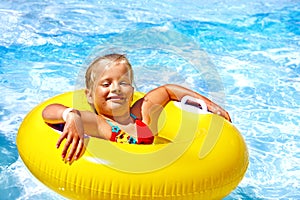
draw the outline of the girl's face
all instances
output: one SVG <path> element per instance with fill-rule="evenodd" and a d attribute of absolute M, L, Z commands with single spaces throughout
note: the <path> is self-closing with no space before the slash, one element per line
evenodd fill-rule
<path fill-rule="evenodd" d="M 101 114 L 110 117 L 117 116 L 121 116 L 129 113 L 133 95 L 134 90 L 132 86 L 132 82 L 129 69 L 126 63 L 119 63 L 113 64 L 106 69 L 102 70 L 97 73 L 97 77 L 95 81 L 94 86 L 92 91 L 87 91 L 87 95 L 89 103 L 93 105 L 98 114 Z"/>

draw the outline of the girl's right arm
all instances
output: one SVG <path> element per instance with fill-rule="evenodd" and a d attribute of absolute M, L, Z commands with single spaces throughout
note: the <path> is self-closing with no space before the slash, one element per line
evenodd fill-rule
<path fill-rule="evenodd" d="M 62 141 L 66 139 L 66 142 L 63 149 L 62 153 L 62 157 L 65 158 L 70 147 L 70 150 L 68 154 L 67 159 L 69 162 L 74 156 L 74 159 L 78 159 L 81 153 L 84 148 L 84 134 L 94 137 L 102 138 L 106 139 L 110 137 L 111 132 L 110 127 L 103 118 L 99 116 L 94 113 L 87 111 L 81 111 L 74 109 L 69 109 L 65 106 L 61 104 L 51 104 L 44 109 L 42 114 L 43 118 L 46 123 L 54 124 L 65 123 L 64 129 L 56 144 L 57 148 L 61 145 Z"/>

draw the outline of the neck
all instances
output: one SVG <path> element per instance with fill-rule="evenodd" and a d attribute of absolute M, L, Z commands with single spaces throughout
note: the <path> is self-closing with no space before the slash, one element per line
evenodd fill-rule
<path fill-rule="evenodd" d="M 132 119 L 130 115 L 130 113 L 128 113 L 118 116 L 112 116 L 104 115 L 104 117 L 105 117 L 116 122 L 120 124 L 125 125 L 132 123 Z"/>

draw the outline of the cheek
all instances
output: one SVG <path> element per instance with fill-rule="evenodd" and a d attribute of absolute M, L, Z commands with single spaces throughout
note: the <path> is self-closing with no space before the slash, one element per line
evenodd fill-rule
<path fill-rule="evenodd" d="M 133 100 L 134 90 L 132 87 L 128 92 L 128 96 L 127 94 L 128 98 L 128 101 L 131 103 Z"/>
<path fill-rule="evenodd" d="M 95 92 L 94 95 L 93 101 L 94 103 L 94 107 L 96 110 L 98 114 L 103 113 L 106 107 L 107 107 L 106 100 L 106 96 L 105 98 L 104 93 L 100 92 L 99 94 L 99 92 Z"/>
<path fill-rule="evenodd" d="M 99 87 L 98 86 L 95 90 L 94 94 L 94 98 L 102 98 L 106 97 L 109 93 L 109 90 L 105 88 Z"/>
<path fill-rule="evenodd" d="M 109 94 L 109 91 L 98 88 L 96 88 L 95 92 L 94 90 L 93 100 L 95 104 L 102 104 L 106 102 L 107 95 Z"/>

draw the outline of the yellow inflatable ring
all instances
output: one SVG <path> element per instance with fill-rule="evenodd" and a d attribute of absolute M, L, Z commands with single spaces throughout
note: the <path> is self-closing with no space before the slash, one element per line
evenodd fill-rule
<path fill-rule="evenodd" d="M 182 109 L 177 104 L 172 102 L 167 105 L 159 120 L 159 136 L 155 140 L 155 145 L 139 145 L 121 144 L 95 138 L 86 138 L 86 150 L 78 160 L 70 163 L 63 161 L 61 157 L 62 145 L 60 149 L 54 148 L 60 134 L 44 123 L 41 114 L 45 106 L 51 103 L 61 103 L 67 106 L 82 109 L 90 109 L 86 101 L 83 91 L 76 91 L 62 94 L 44 102 L 36 107 L 26 116 L 19 129 L 17 137 L 17 147 L 22 160 L 33 175 L 48 187 L 67 198 L 74 199 L 137 199 L 141 200 L 148 199 L 187 199 L 221 199 L 230 193 L 241 181 L 247 169 L 248 163 L 248 152 L 244 141 L 238 130 L 229 122 L 214 114 L 200 114 Z M 141 98 L 142 93 L 135 92 L 135 99 Z"/>

